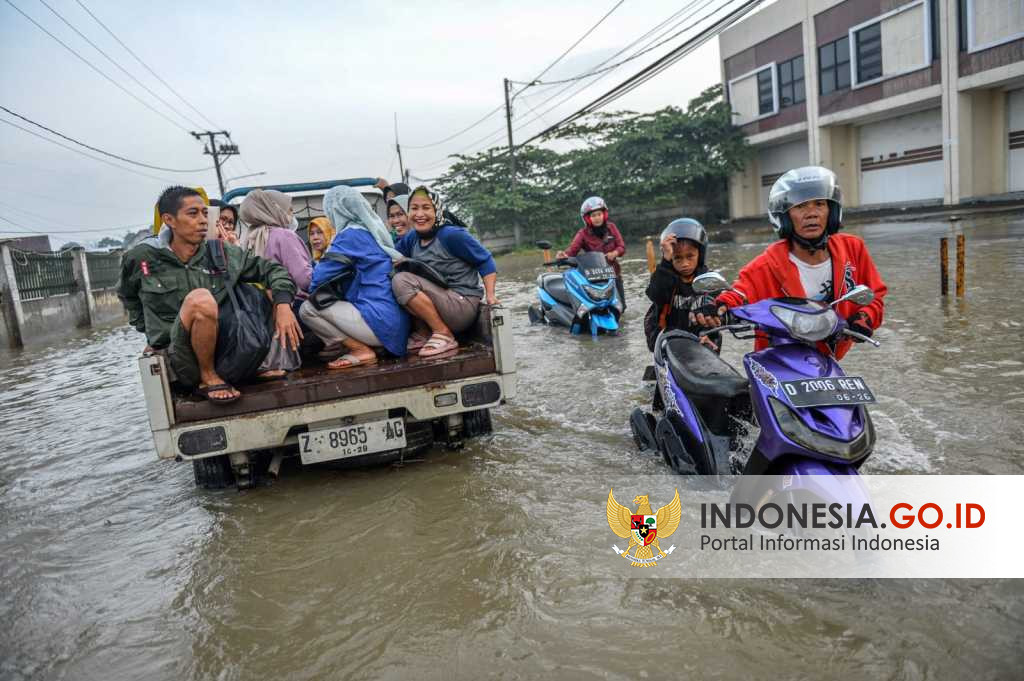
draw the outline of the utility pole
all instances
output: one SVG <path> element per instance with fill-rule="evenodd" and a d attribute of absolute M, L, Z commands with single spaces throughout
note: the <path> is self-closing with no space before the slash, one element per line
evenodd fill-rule
<path fill-rule="evenodd" d="M 515 149 L 513 141 L 512 122 L 511 95 L 511 83 L 509 79 L 505 77 L 504 82 L 504 92 L 506 115 L 508 142 L 510 185 L 511 192 L 514 193 L 516 188 L 516 168 Z M 517 248 L 521 245 L 521 231 L 517 220 L 514 213 L 512 218 L 515 244 Z"/>
<path fill-rule="evenodd" d="M 401 175 L 403 181 L 407 181 L 406 176 L 398 135 L 397 118 L 397 112 L 394 112 L 394 122 L 395 144 L 399 162 Z"/>
<path fill-rule="evenodd" d="M 195 139 L 200 140 L 205 137 L 208 139 L 208 143 L 204 143 L 204 154 L 213 156 L 217 178 L 221 197 L 225 196 L 225 187 L 223 182 L 221 169 L 222 157 L 226 157 L 239 154 L 238 146 L 231 141 L 230 134 L 226 131 L 206 131 L 202 132 L 190 132 Z M 227 143 L 221 143 L 218 148 L 216 141 L 216 136 L 223 136 L 227 141 Z"/>

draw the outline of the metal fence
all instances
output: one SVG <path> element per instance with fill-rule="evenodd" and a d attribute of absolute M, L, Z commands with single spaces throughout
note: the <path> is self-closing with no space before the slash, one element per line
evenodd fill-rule
<path fill-rule="evenodd" d="M 117 287 L 119 282 L 120 270 L 120 255 L 116 253 L 97 253 L 87 252 L 86 256 L 91 290 L 99 290 Z"/>
<path fill-rule="evenodd" d="M 57 253 L 36 253 L 21 251 L 11 251 L 17 285 L 22 300 L 32 300 L 50 296 L 70 294 L 79 290 L 74 276 L 71 252 Z"/>

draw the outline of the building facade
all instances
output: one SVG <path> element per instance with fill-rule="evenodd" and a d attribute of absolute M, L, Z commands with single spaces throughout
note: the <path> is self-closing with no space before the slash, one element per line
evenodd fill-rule
<path fill-rule="evenodd" d="M 827 166 L 838 174 L 847 206 L 927 203 L 948 204 L 1024 191 L 1024 0 L 779 0 L 719 35 L 723 84 L 735 118 L 757 153 L 730 181 L 730 212 L 734 219 L 765 214 L 767 194 L 776 177 L 790 168 L 811 164 Z"/>

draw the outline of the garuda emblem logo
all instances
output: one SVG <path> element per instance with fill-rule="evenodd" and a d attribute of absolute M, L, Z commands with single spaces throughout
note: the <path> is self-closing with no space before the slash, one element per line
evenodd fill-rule
<path fill-rule="evenodd" d="M 613 550 L 625 559 L 630 560 L 633 567 L 653 567 L 657 565 L 657 559 L 661 559 L 676 549 L 674 545 L 665 551 L 660 547 L 659 539 L 668 537 L 675 532 L 680 522 L 681 514 L 681 504 L 677 489 L 670 505 L 659 508 L 657 512 L 653 512 L 647 495 L 638 495 L 632 500 L 638 507 L 635 512 L 617 502 L 611 489 L 607 501 L 607 520 L 612 531 L 620 537 L 629 539 L 628 548 L 624 551 L 613 545 Z M 658 549 L 658 557 L 654 557 L 653 549 Z"/>

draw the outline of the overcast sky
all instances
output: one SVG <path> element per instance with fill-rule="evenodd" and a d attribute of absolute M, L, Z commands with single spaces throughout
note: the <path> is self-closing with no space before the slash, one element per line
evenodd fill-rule
<path fill-rule="evenodd" d="M 187 131 L 207 122 L 156 80 L 83 9 L 82 3 L 175 90 L 217 125 L 230 131 L 242 154 L 225 165 L 226 178 L 264 170 L 267 175 L 230 183 L 236 186 L 372 176 L 400 179 L 395 157 L 393 115 L 397 113 L 405 164 L 419 177 L 433 177 L 444 170 L 446 155 L 505 143 L 505 115 L 499 113 L 449 142 L 420 150 L 411 147 L 434 143 L 464 128 L 502 104 L 502 78 L 525 81 L 537 75 L 616 4 L 615 0 L 546 2 L 527 0 L 511 2 L 358 3 L 311 0 L 300 4 L 262 1 L 149 3 L 103 0 L 45 0 L 56 11 L 150 89 L 194 121 L 185 120 L 131 80 L 37 0 L 0 0 L 0 105 L 93 146 L 141 162 L 173 169 L 201 168 L 212 164 Z M 132 168 L 132 172 L 87 158 L 0 123 L 0 236 L 49 232 L 54 248 L 69 240 L 90 243 L 106 235 L 121 237 L 128 227 L 150 222 L 155 197 L 168 183 L 199 184 L 218 195 L 214 172 L 180 173 Z M 727 0 L 626 0 L 593 33 L 543 78 L 551 80 L 585 73 L 679 11 L 678 18 L 611 62 L 625 58 L 681 20 L 669 35 L 716 8 L 737 5 Z M 717 43 L 714 39 L 671 68 L 609 107 L 614 109 L 652 110 L 668 105 L 680 106 L 720 78 Z M 553 98 L 565 85 L 527 90 L 515 103 L 517 139 L 523 139 L 600 95 L 685 39 L 684 34 L 657 50 L 615 70 L 552 111 L 544 112 L 577 90 L 577 86 Z M 86 65 L 16 11 L 11 2 L 117 82 L 182 127 L 149 110 Z M 0 110 L 0 119 L 51 136 Z"/>

